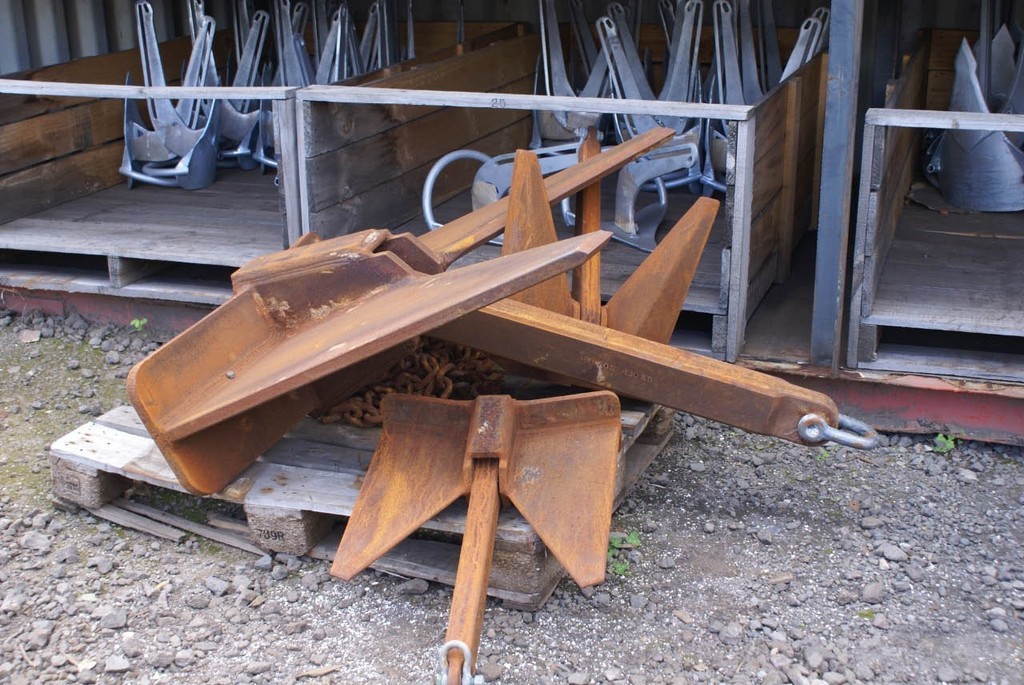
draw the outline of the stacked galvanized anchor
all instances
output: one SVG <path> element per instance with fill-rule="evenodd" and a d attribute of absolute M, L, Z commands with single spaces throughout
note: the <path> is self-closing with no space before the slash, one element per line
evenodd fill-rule
<path fill-rule="evenodd" d="M 617 393 L 642 399 L 810 445 L 830 438 L 866 448 L 872 441 L 872 430 L 840 415 L 828 396 L 666 345 L 719 204 L 702 197 L 607 304 L 601 305 L 599 249 L 610 237 L 600 226 L 600 179 L 673 137 L 672 129 L 655 129 L 602 153 L 593 135 L 584 140 L 580 163 L 545 180 L 532 153 L 519 153 L 509 196 L 420 238 L 376 229 L 320 242 L 311 236 L 289 250 L 255 259 L 233 275 L 233 299 L 134 367 L 127 382 L 132 403 L 184 487 L 209 494 L 224 487 L 301 418 L 386 375 L 414 336 L 424 333 L 486 351 L 526 371 L 598 391 L 522 403 L 505 396 L 483 396 L 470 403 L 390 395 L 384 402 L 384 431 L 331 569 L 335 575 L 350 578 L 458 497 L 469 496 L 464 540 L 438 682 L 472 682 L 501 495 L 515 505 L 576 581 L 586 586 L 603 581 L 620 427 Z M 557 241 L 549 204 L 578 193 L 579 236 Z M 471 266 L 445 270 L 461 255 L 505 230 L 503 256 Z M 564 272 L 574 269 L 571 289 Z"/>
<path fill-rule="evenodd" d="M 250 87 L 260 84 L 300 87 L 330 83 L 390 65 L 414 53 L 411 1 L 407 18 L 407 43 L 404 56 L 399 46 L 396 0 L 374 0 L 362 37 L 358 36 L 347 2 L 272 0 L 273 16 L 265 10 L 252 11 L 252 0 L 237 0 L 234 14 L 235 66 L 232 87 Z M 272 113 L 268 102 L 211 98 L 172 100 L 152 97 L 147 102 L 149 124 L 142 118 L 135 100 L 125 100 L 125 147 L 120 172 L 132 182 L 197 190 L 213 183 L 218 166 L 236 165 L 244 169 L 276 168 Z M 203 0 L 189 0 L 189 20 L 192 49 L 181 85 L 191 87 L 213 87 L 221 84 L 213 49 L 216 22 L 206 14 Z M 135 13 L 145 86 L 167 86 L 150 0 L 137 0 Z M 265 60 L 265 42 L 273 34 L 273 57 Z M 313 55 L 309 54 L 305 40 L 308 29 L 314 38 Z"/>
<path fill-rule="evenodd" d="M 817 55 L 827 45 L 829 9 L 819 8 L 802 23 L 798 40 L 784 67 L 780 59 L 772 0 L 716 0 L 712 2 L 714 48 L 712 65 L 703 79 L 698 59 L 705 6 L 704 0 L 662 0 L 658 6 L 666 43 L 665 82 L 656 95 L 648 79 L 649 67 L 638 48 L 641 2 L 611 2 L 595 24 L 601 49 L 595 43 L 580 0 L 569 0 L 568 7 L 576 43 L 575 63 L 582 75 L 577 89 L 569 75 L 558 28 L 555 0 L 539 0 L 539 24 L 542 48 L 537 92 L 566 97 L 610 97 L 657 101 L 751 105 Z M 601 224 L 617 241 L 646 252 L 655 250 L 656 234 L 668 211 L 668 191 L 686 187 L 695 195 L 725 192 L 725 160 L 727 156 L 727 122 L 696 118 L 637 115 L 613 115 L 605 138 L 624 141 L 659 126 L 674 128 L 673 142 L 635 160 L 620 171 L 616 185 L 614 218 Z M 572 165 L 582 135 L 590 127 L 600 127 L 601 115 L 583 111 L 561 112 L 535 112 L 531 148 L 538 153 L 545 176 Z M 459 150 L 440 159 L 428 175 L 422 193 L 423 214 L 428 227 L 437 227 L 432 208 L 433 186 L 446 165 L 463 158 L 482 163 L 474 181 L 473 207 L 478 207 L 509 192 L 514 154 L 491 156 L 472 150 Z M 575 221 L 569 206 L 563 202 L 562 215 L 567 226 Z M 655 193 L 655 200 L 641 204 L 641 192 Z"/>
<path fill-rule="evenodd" d="M 998 131 L 952 130 L 934 134 L 925 159 L 926 176 L 950 204 L 965 210 L 1007 212 L 1024 210 L 1024 134 Z M 982 0 L 979 39 L 972 50 L 966 39 L 962 40 L 955 61 L 955 72 L 949 110 L 966 112 L 1024 114 L 1024 54 L 1021 28 L 1013 21 L 1012 30 L 1002 23 L 992 0 Z"/>

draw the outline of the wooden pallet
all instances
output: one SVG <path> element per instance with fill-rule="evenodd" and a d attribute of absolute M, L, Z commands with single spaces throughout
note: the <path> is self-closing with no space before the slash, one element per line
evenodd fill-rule
<path fill-rule="evenodd" d="M 306 421 L 279 442 L 221 492 L 211 497 L 241 505 L 246 515 L 245 528 L 234 532 L 188 522 L 119 497 L 136 481 L 171 490 L 185 492 L 131 407 L 123 406 L 106 413 L 54 442 L 50 449 L 54 496 L 124 525 L 148 530 L 146 519 L 166 528 L 167 524 L 252 551 L 283 552 L 331 560 L 340 538 L 341 518 L 349 516 L 380 433 L 379 429 L 359 429 Z M 565 572 L 526 522 L 513 508 L 505 507 L 500 515 L 489 594 L 519 608 L 536 609 L 547 599 Z M 408 539 L 373 565 L 379 570 L 453 585 L 465 515 L 465 502 L 458 502 L 425 524 L 422 531 L 431 539 Z M 671 437 L 673 411 L 646 404 L 626 404 L 622 414 L 623 434 L 617 485 L 617 501 L 621 501 Z M 156 529 L 152 533 L 173 538 L 164 529 Z"/>

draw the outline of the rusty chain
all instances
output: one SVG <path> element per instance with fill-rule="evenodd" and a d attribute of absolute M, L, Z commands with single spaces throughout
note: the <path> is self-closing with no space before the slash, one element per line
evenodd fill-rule
<path fill-rule="evenodd" d="M 419 337 L 413 351 L 393 368 L 386 380 L 363 388 L 344 401 L 334 406 L 319 419 L 325 423 L 345 422 L 357 426 L 377 426 L 381 424 L 380 404 L 383 397 L 391 393 L 411 394 L 446 399 L 474 399 L 477 395 L 499 392 L 504 378 L 503 370 L 483 353 L 467 347 L 427 337 Z"/>

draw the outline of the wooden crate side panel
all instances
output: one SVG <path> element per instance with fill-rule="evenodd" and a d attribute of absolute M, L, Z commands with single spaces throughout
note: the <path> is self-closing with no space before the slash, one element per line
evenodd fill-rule
<path fill-rule="evenodd" d="M 517 122 L 526 116 L 523 112 L 515 110 L 455 108 L 445 108 L 411 122 L 307 160 L 307 176 L 315 181 L 309 192 L 310 210 L 315 213 L 337 203 L 346 201 L 382 183 L 398 177 L 428 162 L 432 163 L 449 152 L 466 146 L 467 142 L 479 139 Z M 532 86 L 532 76 L 501 88 L 496 92 L 527 92 Z"/>
<path fill-rule="evenodd" d="M 951 99 L 953 82 L 955 74 L 954 70 L 938 70 L 929 72 L 925 102 L 925 108 L 931 110 L 947 110 Z"/>
<path fill-rule="evenodd" d="M 386 227 L 399 225 L 419 215 L 421 210 L 420 201 L 423 184 L 433 163 L 431 161 L 405 174 L 379 185 L 356 197 L 310 215 L 310 229 L 324 237 L 331 237 L 368 227 Z M 467 141 L 466 145 L 490 155 L 495 155 L 526 146 L 529 139 L 531 121 L 528 113 L 516 123 L 476 141 Z M 439 178 L 434 190 L 434 203 L 439 204 L 466 189 L 471 183 L 477 167 L 469 164 L 453 168 Z"/>
<path fill-rule="evenodd" d="M 927 67 L 928 71 L 943 70 L 952 70 L 956 55 L 960 47 L 962 40 L 966 38 L 972 45 L 977 40 L 978 32 L 952 29 L 933 29 L 929 38 L 924 41 L 930 43 L 930 50 L 927 60 Z"/>
<path fill-rule="evenodd" d="M 442 50 L 456 48 L 457 22 L 416 22 L 414 30 L 415 50 L 419 56 Z M 503 22 L 466 22 L 464 26 L 466 47 L 472 50 L 477 49 L 498 41 L 524 35 L 528 28 L 526 24 Z M 405 44 L 406 24 L 402 21 L 399 32 L 403 46 Z"/>
<path fill-rule="evenodd" d="M 105 143 L 123 139 L 123 102 L 116 100 L 98 100 L 89 103 L 11 123 L 0 126 L 0 176 L 17 171 Z"/>
<path fill-rule="evenodd" d="M 438 22 L 416 24 L 417 57 L 345 80 L 342 84 L 348 86 L 363 85 L 384 79 L 475 50 L 481 49 L 499 41 L 508 40 L 525 35 L 528 27 L 523 24 L 511 24 L 500 22 L 484 22 L 466 25 L 467 42 L 463 45 L 455 44 L 455 24 L 448 22 Z M 401 41 L 404 46 L 405 35 L 404 23 L 400 31 Z M 426 40 L 421 42 L 421 34 L 425 34 Z"/>
<path fill-rule="evenodd" d="M 642 23 L 640 29 L 640 39 L 638 48 L 641 53 L 649 51 L 652 62 L 659 66 L 664 62 L 666 44 L 663 30 L 660 23 Z M 713 27 L 709 23 L 702 28 L 698 56 L 698 61 L 705 66 L 710 65 L 713 59 L 714 43 Z M 784 65 L 795 44 L 799 34 L 799 29 L 779 27 L 777 33 L 781 60 Z M 564 47 L 571 44 L 563 41 Z M 754 33 L 757 37 L 757 30 L 755 26 Z M 704 18 L 710 22 L 706 13 Z M 595 41 L 598 46 L 597 39 L 595 34 Z"/>
<path fill-rule="evenodd" d="M 851 280 L 850 324 L 848 330 L 848 365 L 855 369 L 862 357 L 861 346 L 871 338 L 862 336 L 861 318 L 870 311 L 872 293 L 868 292 L 869 284 L 866 275 L 873 272 L 873 260 L 867 247 L 872 239 L 869 234 L 875 224 L 874 213 L 877 208 L 877 188 L 881 174 L 881 166 L 875 162 L 884 156 L 884 129 L 869 124 L 864 127 L 861 162 L 861 176 L 858 189 L 854 247 Z"/>
<path fill-rule="evenodd" d="M 873 162 L 873 169 L 863 171 L 871 174 L 871 196 L 868 200 L 868 215 L 871 219 L 866 227 L 865 257 L 870 257 L 870 261 L 866 262 L 863 285 L 865 306 L 869 307 L 889 248 L 892 243 L 902 210 L 904 198 L 909 189 L 919 157 L 918 152 L 920 129 L 890 127 L 884 130 L 881 152 Z M 908 63 L 903 76 L 891 89 L 887 102 L 887 108 L 904 109 L 917 109 L 923 105 L 925 95 L 926 69 L 931 49 L 926 41 Z"/>
<path fill-rule="evenodd" d="M 927 68 L 932 50 L 928 41 L 924 41 L 905 66 L 901 78 L 887 88 L 885 107 L 889 109 L 917 109 L 923 105 L 925 82 L 928 76 Z"/>
<path fill-rule="evenodd" d="M 116 184 L 122 180 L 118 171 L 123 151 L 123 144 L 119 141 L 106 144 L 10 174 L 0 179 L 0 224 L 53 206 L 104 189 Z"/>
<path fill-rule="evenodd" d="M 142 71 L 138 48 L 81 59 L 11 75 L 15 78 L 33 81 L 54 81 L 99 84 L 123 84 L 130 73 L 135 83 L 142 83 Z M 0 98 L 0 125 L 19 121 L 48 112 L 64 109 L 85 102 L 84 98 L 74 98 L 3 94 Z M 160 50 L 168 81 L 172 82 L 180 72 L 180 65 L 187 61 L 191 48 L 190 41 L 186 36 L 161 43 Z M 227 39 L 219 35 L 221 48 L 226 49 Z M 218 55 L 220 61 L 226 52 L 222 50 Z"/>
<path fill-rule="evenodd" d="M 450 46 L 393 65 L 372 71 L 338 82 L 338 85 L 353 86 L 366 85 L 432 64 L 456 56 L 460 54 L 458 46 Z"/>
<path fill-rule="evenodd" d="M 794 180 L 793 245 L 804 231 L 812 229 L 816 225 L 817 217 L 813 211 L 818 193 L 816 162 L 820 153 L 823 125 L 821 105 L 824 101 L 823 57 L 819 56 L 801 70 L 797 109 L 798 119 L 795 133 L 796 141 Z"/>
<path fill-rule="evenodd" d="M 899 163 L 894 163 L 885 167 L 883 185 L 871 200 L 878 204 L 872 210 L 876 223 L 873 234 L 873 240 L 869 245 L 871 252 L 870 272 L 866 273 L 865 292 L 870 304 L 889 250 L 893 242 L 904 204 L 904 200 L 913 179 L 915 163 L 918 157 L 914 153 L 919 135 L 917 129 L 903 129 L 901 139 L 895 142 L 901 143 L 908 151 L 907 158 Z"/>
<path fill-rule="evenodd" d="M 536 36 L 528 35 L 435 63 L 428 68 L 413 70 L 374 82 L 375 87 L 411 89 L 486 92 L 533 75 L 539 45 Z M 306 123 L 304 156 L 310 158 L 403 124 L 441 109 L 436 107 L 392 105 L 385 106 L 330 103 L 313 103 L 309 109 L 309 116 Z"/>
<path fill-rule="evenodd" d="M 749 277 L 754 278 L 768 260 L 779 253 L 782 224 L 791 209 L 784 206 L 788 197 L 784 190 L 792 184 L 790 179 L 785 179 L 786 157 L 787 124 L 790 102 L 790 84 L 777 89 L 757 107 L 754 137 L 753 188 L 750 211 L 749 242 Z M 760 297 L 752 297 L 755 304 Z"/>
<path fill-rule="evenodd" d="M 930 52 L 927 63 L 927 77 L 925 103 L 925 109 L 948 110 L 953 85 L 955 58 L 963 39 L 967 39 L 972 46 L 979 34 L 975 31 L 947 30 L 931 30 L 930 41 Z"/>

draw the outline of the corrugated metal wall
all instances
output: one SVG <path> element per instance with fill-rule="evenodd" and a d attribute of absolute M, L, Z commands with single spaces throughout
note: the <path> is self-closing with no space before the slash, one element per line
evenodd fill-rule
<path fill-rule="evenodd" d="M 134 15 L 135 0 L 0 0 L 0 76 L 80 58 L 136 47 L 137 43 Z M 187 33 L 188 0 L 150 0 L 154 8 L 157 32 L 161 40 Z M 219 27 L 229 27 L 231 0 L 206 0 L 206 12 L 215 18 Z"/>
<path fill-rule="evenodd" d="M 133 9 L 135 0 L 0 0 L 0 76 L 82 57 L 136 47 L 136 34 Z M 971 28 L 977 24 L 979 0 L 957 0 L 941 2 L 930 0 L 902 0 L 902 26 L 912 35 L 903 35 L 903 43 L 907 44 L 919 28 Z M 466 20 L 512 20 L 535 23 L 537 13 L 537 0 L 465 0 Z M 187 33 L 187 0 L 151 0 L 155 11 L 160 40 Z M 826 3 L 821 0 L 776 0 L 776 19 L 779 26 L 797 26 L 812 8 Z M 417 20 L 455 20 L 459 4 L 456 0 L 413 0 Z M 233 0 L 206 0 L 206 9 L 217 21 L 219 27 L 229 27 Z M 599 15 L 608 0 L 584 0 L 588 15 Z M 356 16 L 363 16 L 371 0 L 348 0 Z M 654 0 L 644 0 L 648 21 L 655 21 Z M 257 5 L 264 5 L 269 0 L 257 0 Z"/>

